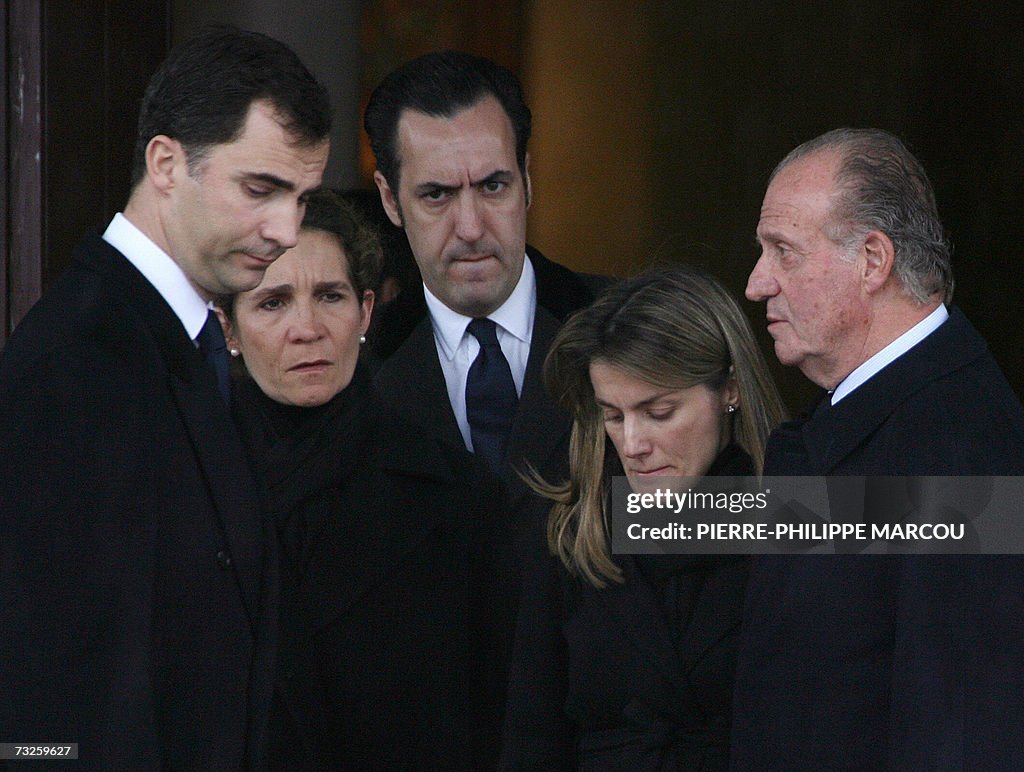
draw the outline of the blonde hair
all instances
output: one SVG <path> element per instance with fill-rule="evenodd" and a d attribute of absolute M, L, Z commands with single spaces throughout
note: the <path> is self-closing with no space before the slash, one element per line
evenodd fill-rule
<path fill-rule="evenodd" d="M 548 544 L 553 554 L 559 556 L 570 572 L 601 588 L 609 580 L 622 582 L 621 572 L 610 555 L 607 539 L 606 505 L 611 453 L 589 375 L 590 364 L 596 359 L 655 386 L 679 390 L 702 384 L 715 391 L 722 389 L 732 374 L 739 390 L 739 410 L 734 414 L 733 441 L 749 453 L 758 476 L 763 472 L 764 450 L 770 430 L 784 419 L 784 408 L 747 320 L 737 303 L 715 278 L 691 268 L 679 266 L 655 270 L 609 287 L 592 306 L 569 318 L 554 340 L 544 365 L 544 382 L 553 399 L 573 416 L 569 456 L 570 480 L 552 485 L 534 473 L 528 481 L 536 491 L 554 502 L 548 522 Z"/>

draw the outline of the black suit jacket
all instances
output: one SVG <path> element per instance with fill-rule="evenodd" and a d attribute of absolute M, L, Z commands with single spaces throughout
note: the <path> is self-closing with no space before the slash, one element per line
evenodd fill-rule
<path fill-rule="evenodd" d="M 522 462 L 529 461 L 541 472 L 549 470 L 565 475 L 568 435 L 571 425 L 568 415 L 549 399 L 542 382 L 542 367 L 552 340 L 564 321 L 574 312 L 589 306 L 608 282 L 606 278 L 575 273 L 547 259 L 536 249 L 528 246 L 527 251 L 536 275 L 537 301 L 533 333 L 523 386 L 506 453 L 507 464 L 502 477 L 512 490 L 513 501 L 518 501 L 529 490 L 514 471 L 525 469 Z M 383 311 L 377 353 L 385 359 L 376 380 L 385 404 L 426 424 L 433 434 L 450 444 L 464 445 L 448 396 L 421 283 L 407 289 Z"/>
<path fill-rule="evenodd" d="M 527 543 L 536 543 L 536 535 L 544 531 L 549 506 L 531 492 L 516 472 L 531 465 L 550 481 L 560 481 L 568 475 L 568 441 L 572 423 L 567 413 L 555 405 L 547 395 L 542 382 L 542 366 L 551 343 L 560 326 L 571 313 L 592 303 L 598 290 L 609 282 L 604 278 L 577 274 L 546 259 L 538 250 L 526 249 L 536 274 L 537 308 L 524 382 L 506 453 L 506 464 L 501 477 L 507 492 L 504 503 L 494 503 L 492 522 L 492 585 L 481 590 L 489 595 L 496 633 L 493 657 L 506 668 L 511 654 L 520 583 L 520 562 Z M 450 404 L 421 285 L 404 290 L 381 320 L 381 355 L 387 357 L 376 379 L 384 408 L 408 416 L 445 444 L 465 445 Z M 493 724 L 495 750 L 505 698 L 503 690 L 495 694 L 486 721 Z"/>
<path fill-rule="evenodd" d="M 258 764 L 271 682 L 275 561 L 268 548 L 249 467 L 212 373 L 166 302 L 124 257 L 94 234 L 80 244 L 72 265 L 19 325 L 0 359 L 0 547 L 0 737 L 78 743 L 81 762 L 93 768 L 186 768 L 231 769 Z"/>
<path fill-rule="evenodd" d="M 737 769 L 906 769 L 1021 768 L 1024 757 L 1024 561 L 1018 556 L 845 556 L 755 556 L 744 620 L 744 636 L 737 679 L 733 761 Z M 780 427 L 769 440 L 766 475 L 1024 475 L 1024 412 L 981 338 L 957 308 L 946 324 L 834 406 Z"/>

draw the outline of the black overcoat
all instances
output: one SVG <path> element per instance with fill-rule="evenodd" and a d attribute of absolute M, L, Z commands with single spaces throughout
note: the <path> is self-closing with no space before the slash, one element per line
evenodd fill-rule
<path fill-rule="evenodd" d="M 0 649 L 0 735 L 7 741 L 78 742 L 80 762 L 94 769 L 233 769 L 258 764 L 272 673 L 276 558 L 268 545 L 255 485 L 235 428 L 209 368 L 167 303 L 126 259 L 94 233 L 79 245 L 72 265 L 17 327 L 0 360 Z"/>
<path fill-rule="evenodd" d="M 754 556 L 737 677 L 733 755 L 736 769 L 1015 769 L 1024 766 L 1024 559 L 1019 556 L 913 555 L 840 555 L 832 556 Z M 947 321 L 928 337 L 834 406 L 779 427 L 768 443 L 766 475 L 1024 475 L 1024 411 L 977 331 L 955 307 Z"/>
<path fill-rule="evenodd" d="M 598 589 L 585 580 L 570 575 L 560 560 L 537 548 L 527 564 L 512 665 L 500 768 L 504 770 L 630 770 L 636 772 L 685 769 L 720 770 L 727 769 L 735 666 L 749 560 L 746 556 L 615 555 L 624 580 Z M 710 473 L 733 476 L 750 475 L 753 471 L 749 456 L 733 445 L 718 458 Z M 611 462 L 612 474 L 622 474 L 621 466 Z"/>
<path fill-rule="evenodd" d="M 493 594 L 488 603 L 497 635 L 492 648 L 492 658 L 506 671 L 510 660 L 521 581 L 521 560 L 545 529 L 548 505 L 529 490 L 518 474 L 532 467 L 550 481 L 562 480 L 568 475 L 568 445 L 571 423 L 569 415 L 555 404 L 545 391 L 542 379 L 543 363 L 555 334 L 570 314 L 592 304 L 596 293 L 610 282 L 606 278 L 575 273 L 545 258 L 537 249 L 526 247 L 536 275 L 537 299 L 533 333 L 523 386 L 506 453 L 506 461 L 499 479 L 507 492 L 489 513 L 493 528 L 492 558 Z M 422 284 L 404 290 L 382 316 L 380 331 L 384 363 L 376 378 L 385 410 L 407 416 L 426 427 L 428 433 L 446 444 L 464 445 L 450 402 L 436 347 L 432 326 L 423 296 Z M 488 708 L 479 715 L 480 722 L 491 729 L 494 758 L 498 750 L 505 691 L 502 687 L 493 694 Z M 482 476 L 491 475 L 480 467 Z"/>

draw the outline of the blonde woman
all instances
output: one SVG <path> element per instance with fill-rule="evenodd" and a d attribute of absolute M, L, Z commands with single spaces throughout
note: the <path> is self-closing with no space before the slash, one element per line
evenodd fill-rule
<path fill-rule="evenodd" d="M 575 418 L 570 453 L 570 480 L 559 484 L 536 480 L 533 487 L 554 502 L 547 529 L 547 547 L 527 569 L 510 686 L 502 764 L 506 769 L 727 769 L 735 656 L 748 563 L 744 557 L 611 555 L 607 536 L 610 477 L 624 474 L 634 490 L 656 485 L 659 476 L 760 475 L 768 433 L 784 418 L 782 405 L 747 321 L 734 300 L 714 278 L 690 269 L 678 267 L 655 271 L 611 287 L 592 306 L 571 318 L 556 337 L 545 365 L 545 381 L 552 395 Z"/>

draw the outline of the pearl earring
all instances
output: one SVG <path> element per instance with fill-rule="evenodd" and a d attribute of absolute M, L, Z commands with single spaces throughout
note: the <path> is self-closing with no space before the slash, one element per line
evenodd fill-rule
<path fill-rule="evenodd" d="M 366 342 L 366 337 L 365 335 L 361 335 L 359 339 L 360 344 L 365 344 Z"/>
<path fill-rule="evenodd" d="M 233 347 L 229 349 L 229 352 L 232 357 L 238 357 L 240 354 L 240 349 L 236 348 Z"/>

